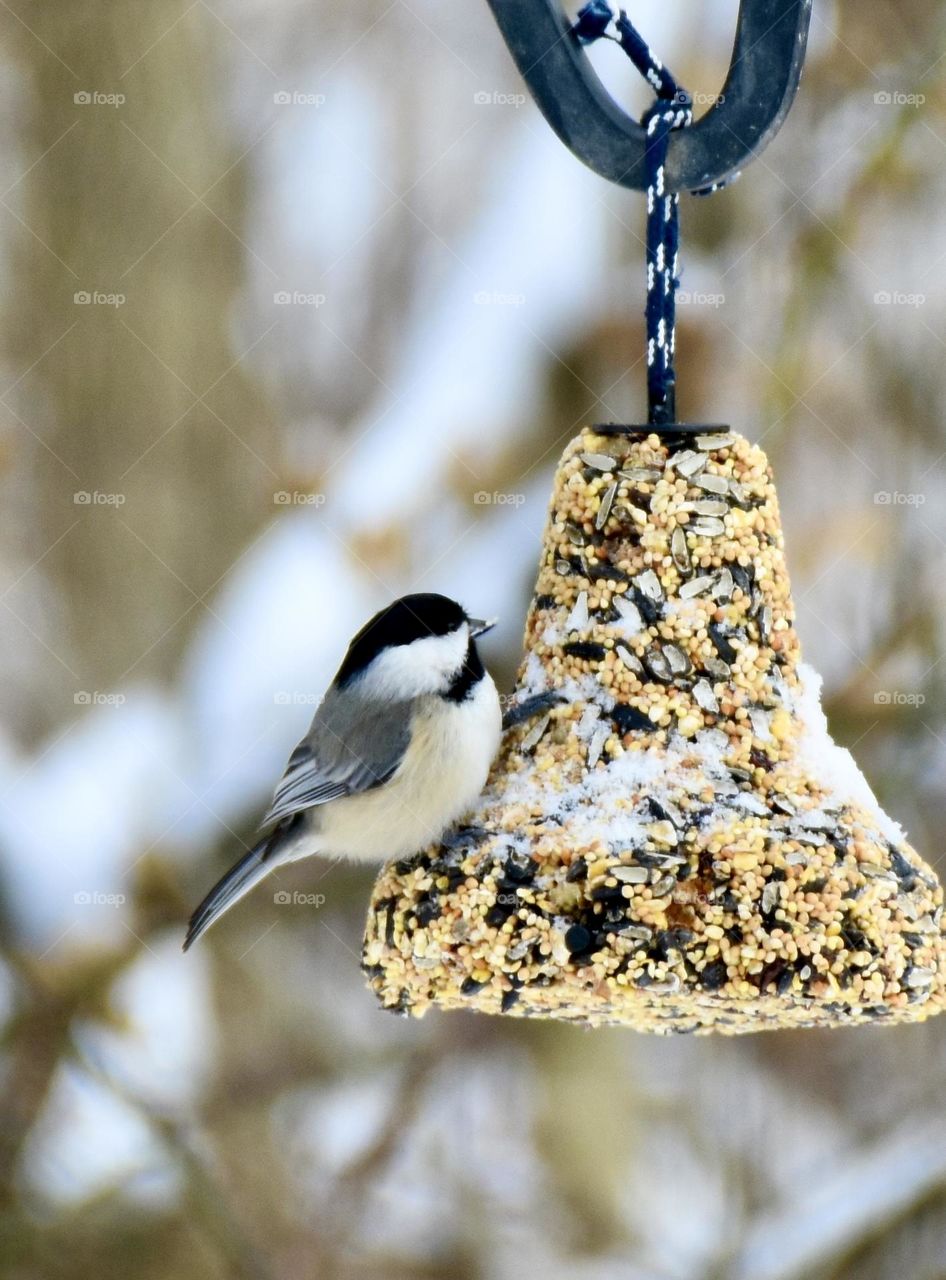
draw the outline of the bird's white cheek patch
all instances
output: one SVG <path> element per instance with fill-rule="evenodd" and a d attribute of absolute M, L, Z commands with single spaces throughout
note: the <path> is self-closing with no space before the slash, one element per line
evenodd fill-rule
<path fill-rule="evenodd" d="M 362 694 L 380 699 L 401 699 L 442 690 L 462 665 L 465 658 L 468 644 L 467 628 L 463 628 L 459 631 L 443 637 L 431 636 L 406 645 L 392 647 L 380 654 L 360 679 Z"/>

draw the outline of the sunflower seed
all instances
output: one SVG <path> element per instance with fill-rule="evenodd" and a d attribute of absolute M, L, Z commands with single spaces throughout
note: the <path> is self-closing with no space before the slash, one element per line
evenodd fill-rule
<path fill-rule="evenodd" d="M 885 879 L 895 882 L 896 878 L 891 870 L 878 865 L 864 862 L 859 864 L 859 869 L 862 874 L 872 879 L 879 880 Z"/>
<path fill-rule="evenodd" d="M 763 890 L 761 901 L 762 909 L 766 914 L 772 912 L 780 901 L 781 891 L 779 882 L 771 882 L 766 884 Z"/>
<path fill-rule="evenodd" d="M 673 464 L 677 472 L 686 477 L 691 477 L 703 470 L 706 465 L 707 460 L 697 452 L 689 449 L 676 455 L 673 460 Z"/>
<path fill-rule="evenodd" d="M 672 892 L 676 882 L 675 876 L 667 875 L 659 878 L 652 884 L 652 893 L 655 898 L 663 897 Z"/>
<path fill-rule="evenodd" d="M 585 535 L 582 529 L 570 521 L 566 523 L 565 531 L 569 541 L 575 546 L 585 546 Z"/>
<path fill-rule="evenodd" d="M 684 530 L 679 525 L 674 528 L 671 538 L 671 552 L 674 565 L 683 573 L 689 573 L 691 569 L 691 563 Z"/>
<path fill-rule="evenodd" d="M 570 632 L 583 630 L 587 628 L 589 621 L 588 596 L 587 591 L 581 591 L 578 595 L 575 604 L 566 621 L 566 630 Z"/>
<path fill-rule="evenodd" d="M 529 731 L 527 735 L 523 738 L 520 749 L 524 752 L 527 752 L 537 745 L 544 734 L 550 722 L 551 718 L 550 714 L 545 714 Z"/>
<path fill-rule="evenodd" d="M 714 580 L 711 576 L 703 575 L 682 584 L 679 589 L 679 596 L 684 599 L 694 597 L 705 593 L 713 586 Z"/>
<path fill-rule="evenodd" d="M 723 448 L 729 446 L 734 443 L 735 437 L 730 433 L 722 433 L 698 436 L 695 442 L 698 449 L 704 451 L 710 451 Z"/>
<path fill-rule="evenodd" d="M 600 758 L 607 740 L 611 733 L 611 728 L 609 724 L 600 721 L 592 735 L 589 745 L 587 763 L 589 769 L 593 769 Z"/>
<path fill-rule="evenodd" d="M 673 672 L 665 655 L 660 649 L 652 648 L 645 656 L 646 665 L 657 679 L 663 681 L 671 681 L 673 677 Z"/>
<path fill-rule="evenodd" d="M 623 664 L 630 670 L 640 677 L 644 677 L 644 669 L 642 664 L 638 658 L 632 652 L 622 645 L 616 645 L 616 651 Z"/>
<path fill-rule="evenodd" d="M 724 516 L 730 509 L 728 503 L 718 498 L 705 498 L 681 503 L 678 509 L 682 511 L 689 511 L 701 516 Z"/>
<path fill-rule="evenodd" d="M 663 598 L 663 591 L 659 579 L 653 570 L 648 569 L 637 576 L 635 580 L 637 586 L 644 595 L 653 600 L 658 601 Z"/>
<path fill-rule="evenodd" d="M 691 663 L 685 652 L 675 645 L 671 644 L 664 645 L 663 651 L 671 670 L 675 674 L 683 674 L 687 672 L 691 669 Z"/>
<path fill-rule="evenodd" d="M 658 863 L 661 868 L 669 872 L 676 868 L 685 864 L 687 859 L 679 853 L 660 851 L 652 851 L 646 855 L 648 859 Z"/>
<path fill-rule="evenodd" d="M 671 846 L 677 845 L 678 841 L 677 831 L 673 823 L 668 820 L 664 820 L 653 824 L 648 828 L 648 834 L 655 843 Z"/>
<path fill-rule="evenodd" d="M 912 988 L 917 988 L 927 986 L 931 984 L 936 976 L 934 970 L 926 968 L 921 968 L 917 967 L 910 970 L 906 978 L 907 985 Z"/>
<path fill-rule="evenodd" d="M 686 821 L 682 812 L 674 803 L 667 799 L 662 799 L 658 802 L 660 808 L 666 816 L 674 825 L 679 830 L 683 830 L 686 825 Z"/>
<path fill-rule="evenodd" d="M 695 536 L 713 537 L 721 535 L 725 532 L 725 526 L 723 520 L 716 518 L 699 518 L 691 523 L 688 528 Z"/>
<path fill-rule="evenodd" d="M 709 492 L 720 494 L 726 493 L 729 489 L 730 483 L 726 477 L 713 473 L 706 472 L 697 476 L 694 481 L 695 485 Z"/>
<path fill-rule="evenodd" d="M 791 816 L 795 815 L 797 811 L 796 807 L 793 802 L 788 799 L 788 797 L 781 795 L 777 795 L 773 797 L 772 803 L 774 807 L 784 814 Z"/>
<path fill-rule="evenodd" d="M 741 504 L 747 504 L 748 498 L 745 489 L 740 483 L 734 480 L 729 480 L 728 485 L 729 493 L 735 501 Z"/>
<path fill-rule="evenodd" d="M 662 477 L 662 471 L 653 468 L 641 467 L 621 469 L 618 474 L 621 478 L 629 480 L 635 483 L 655 483 Z"/>
<path fill-rule="evenodd" d="M 561 576 L 569 575 L 572 571 L 572 568 L 568 561 L 560 558 L 556 563 L 555 568 L 556 572 Z"/>
<path fill-rule="evenodd" d="M 653 936 L 653 930 L 645 926 L 630 924 L 620 922 L 613 925 L 612 927 L 615 932 L 619 932 L 622 937 L 628 938 L 634 941 L 645 942 L 649 942 Z"/>
<path fill-rule="evenodd" d="M 652 982 L 645 985 L 643 989 L 649 994 L 656 996 L 669 996 L 677 994 L 680 990 L 681 986 L 681 980 L 678 975 L 673 974 L 666 981 L 658 982 Z"/>
<path fill-rule="evenodd" d="M 601 472 L 608 472 L 613 470 L 616 466 L 616 460 L 606 455 L 590 452 L 580 454 L 582 461 L 587 465 Z"/>
<path fill-rule="evenodd" d="M 732 573 L 729 569 L 723 569 L 720 573 L 718 577 L 712 593 L 714 599 L 727 601 L 731 599 L 734 591 L 734 581 Z"/>
<path fill-rule="evenodd" d="M 599 530 L 603 529 L 609 517 L 618 486 L 616 482 L 608 486 L 601 499 L 598 511 L 595 520 L 595 528 Z"/>
<path fill-rule="evenodd" d="M 759 614 L 759 627 L 760 637 L 764 643 L 767 641 L 771 632 L 772 620 L 772 609 L 766 604 Z"/>
<path fill-rule="evenodd" d="M 694 699 L 703 710 L 713 713 L 718 713 L 719 705 L 711 686 L 705 679 L 700 679 L 693 685 L 693 693 Z"/>
<path fill-rule="evenodd" d="M 649 878 L 649 870 L 642 866 L 617 866 L 611 870 L 609 874 L 622 883 L 631 884 L 642 884 L 647 882 Z"/>
<path fill-rule="evenodd" d="M 808 861 L 807 855 L 800 850 L 789 851 L 785 855 L 785 862 L 789 865 L 807 865 Z"/>
<path fill-rule="evenodd" d="M 612 597 L 612 605 L 622 624 L 622 631 L 628 635 L 637 635 L 643 628 L 643 620 L 639 608 L 632 600 L 622 595 Z"/>
<path fill-rule="evenodd" d="M 585 708 L 576 727 L 576 733 L 578 737 L 584 741 L 590 737 L 595 726 L 598 722 L 599 718 L 599 709 L 596 704 L 590 703 Z"/>
<path fill-rule="evenodd" d="M 707 657 L 704 661 L 704 667 L 707 672 L 717 680 L 725 680 L 729 678 L 731 674 L 731 667 L 724 661 L 717 657 Z"/>
<path fill-rule="evenodd" d="M 791 833 L 792 838 L 801 844 L 811 847 L 820 848 L 824 846 L 826 842 L 823 833 L 793 829 Z"/>
<path fill-rule="evenodd" d="M 921 933 L 933 933 L 938 932 L 938 927 L 930 915 L 928 914 L 916 919 L 913 925 L 914 931 Z"/>

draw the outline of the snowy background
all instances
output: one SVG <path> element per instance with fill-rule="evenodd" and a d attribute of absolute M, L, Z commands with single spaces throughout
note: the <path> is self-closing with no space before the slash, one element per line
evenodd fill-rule
<path fill-rule="evenodd" d="M 425 1277 L 577 1276 L 582 1280 L 909 1280 L 946 1275 L 946 1019 L 918 1027 L 680 1042 L 452 1014 L 409 1025 L 379 1011 L 357 968 L 370 874 L 350 866 L 299 866 L 277 886 L 318 898 L 281 904 L 261 888 L 185 958 L 179 946 L 189 910 L 245 846 L 280 770 L 356 627 L 403 590 L 442 590 L 502 622 L 483 648 L 503 690 L 511 687 L 554 463 L 583 422 L 641 418 L 643 197 L 607 186 L 567 154 L 527 99 L 486 6 L 418 0 L 106 3 L 12 0 L 0 8 L 0 275 L 4 284 L 0 460 L 0 928 L 2 1264 L 9 1277 Z M 831 727 L 931 864 L 945 865 L 946 776 L 944 314 L 946 310 L 946 21 L 936 3 L 816 3 L 800 99 L 780 136 L 732 189 L 683 206 L 683 275 L 678 337 L 681 417 L 728 422 L 765 446 L 776 470 L 805 657 L 823 673 Z M 711 95 L 726 75 L 736 0 L 648 1 L 631 13 L 690 90 Z M 593 55 L 612 91 L 637 112 L 648 99 L 612 48 Z"/>

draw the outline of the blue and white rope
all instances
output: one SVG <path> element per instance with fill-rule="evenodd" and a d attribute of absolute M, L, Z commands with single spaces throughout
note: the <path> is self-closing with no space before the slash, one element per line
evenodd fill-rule
<path fill-rule="evenodd" d="M 648 181 L 646 251 L 647 280 L 646 309 L 649 420 L 656 424 L 674 421 L 675 298 L 679 273 L 679 194 L 666 191 L 665 162 L 671 133 L 692 123 L 692 99 L 652 51 L 621 10 L 616 20 L 606 0 L 590 0 L 579 13 L 571 31 L 583 45 L 605 37 L 619 44 L 656 93 L 657 100 L 640 120 L 646 131 L 645 164 Z M 617 36 L 609 35 L 608 28 L 613 21 Z"/>

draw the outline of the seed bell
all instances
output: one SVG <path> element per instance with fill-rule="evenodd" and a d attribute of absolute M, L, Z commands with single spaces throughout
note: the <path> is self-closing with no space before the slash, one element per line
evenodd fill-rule
<path fill-rule="evenodd" d="M 420 1016 L 432 1005 L 629 1026 L 643 1031 L 736 1033 L 779 1027 L 921 1020 L 942 1008 L 946 994 L 946 951 L 938 880 L 880 808 L 849 753 L 833 744 L 820 705 L 820 680 L 800 660 L 775 491 L 765 454 L 736 433 L 675 423 L 674 296 L 677 287 L 678 191 L 717 188 L 752 152 L 784 117 L 800 74 L 810 5 L 791 0 L 778 21 L 748 37 L 752 6 L 740 5 L 740 32 L 726 93 L 689 136 L 690 98 L 621 12 L 616 19 L 605 0 L 592 0 L 564 32 L 517 25 L 517 6 L 493 8 L 541 108 L 571 148 L 606 178 L 647 189 L 647 348 L 649 427 L 589 427 L 568 447 L 558 468 L 516 690 L 525 721 L 507 734 L 476 814 L 440 846 L 382 870 L 369 911 L 363 966 L 384 1007 Z M 575 101 L 604 103 L 604 91 L 575 47 L 604 37 L 616 40 L 651 86 L 657 99 L 639 127 L 615 107 L 604 123 L 591 108 L 568 119 L 556 106 L 555 89 L 569 87 Z M 740 67 L 763 54 L 783 75 L 755 74 L 764 96 L 742 95 Z"/>
<path fill-rule="evenodd" d="M 818 677 L 800 661 L 775 490 L 764 453 L 738 434 L 588 428 L 568 446 L 557 472 L 515 698 L 523 702 L 545 695 L 546 708 L 509 732 L 477 812 L 441 845 L 381 871 L 369 912 L 363 964 L 383 1006 L 420 1016 L 432 1005 L 629 1026 L 642 1031 L 736 1033 L 779 1027 L 921 1020 L 942 1008 L 946 986 L 941 889 L 936 878 L 881 809 L 848 752 L 832 743 L 820 706 Z"/>

